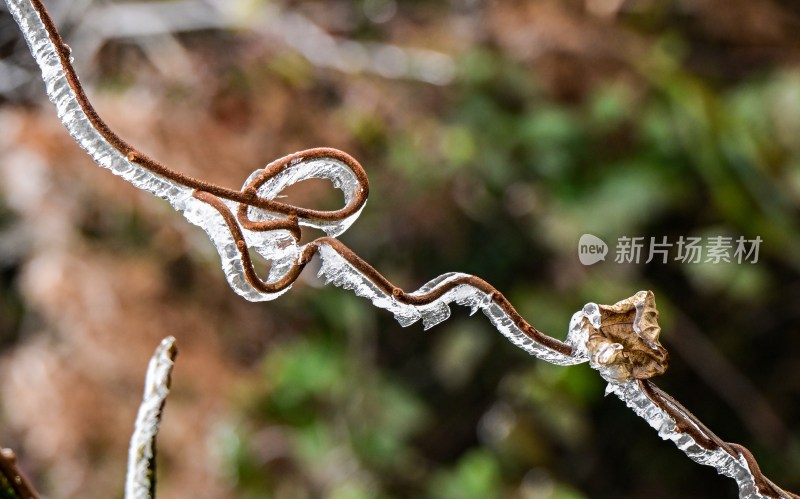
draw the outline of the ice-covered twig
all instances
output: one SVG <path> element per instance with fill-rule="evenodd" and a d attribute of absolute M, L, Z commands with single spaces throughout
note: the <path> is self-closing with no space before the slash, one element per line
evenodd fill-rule
<path fill-rule="evenodd" d="M 500 292 L 479 277 L 456 273 L 441 275 L 414 292 L 404 292 L 335 238 L 353 223 L 366 203 L 369 185 L 363 168 L 347 154 L 333 149 L 315 149 L 292 154 L 255 171 L 240 190 L 219 186 L 185 175 L 138 151 L 113 132 L 94 111 L 72 67 L 69 47 L 63 42 L 40 0 L 6 0 L 41 68 L 47 91 L 69 133 L 98 163 L 138 187 L 166 199 L 191 222 L 205 229 L 220 254 L 223 269 L 233 290 L 251 301 L 271 300 L 288 290 L 313 255 L 318 254 L 322 262 L 320 273 L 327 281 L 369 299 L 376 306 L 390 311 L 404 327 L 421 319 L 426 330 L 449 317 L 451 302 L 483 311 L 493 325 L 516 345 L 538 358 L 561 366 L 589 361 L 610 384 L 609 391 L 618 395 L 665 438 L 672 440 L 691 458 L 737 480 L 741 497 L 798 497 L 779 488 L 763 476 L 751 454 L 743 447 L 721 441 L 673 399 L 656 388 L 648 379 L 663 373 L 667 366 L 667 353 L 658 342 L 657 314 L 652 292 L 641 292 L 614 305 L 588 304 L 573 317 L 566 342 L 547 336 L 525 321 Z M 344 193 L 345 207 L 332 211 L 312 210 L 275 201 L 279 193 L 291 184 L 310 178 L 328 179 Z M 252 249 L 272 263 L 265 279 L 258 276 L 248 251 Z M 300 246 L 301 226 L 316 227 L 329 235 Z"/>
<path fill-rule="evenodd" d="M 661 390 L 648 380 L 634 380 L 620 383 L 610 382 L 605 392 L 614 394 L 638 415 L 644 419 L 657 431 L 662 439 L 671 441 L 691 459 L 698 463 L 716 468 L 718 472 L 735 480 L 739 489 L 740 498 L 798 497 L 781 489 L 763 475 L 755 459 L 748 449 L 738 444 L 725 442 L 708 429 L 689 411 L 673 398 Z"/>
<path fill-rule="evenodd" d="M 156 439 L 161 421 L 165 400 L 170 391 L 171 375 L 177 351 L 175 344 L 175 338 L 170 336 L 162 340 L 151 357 L 146 375 L 143 399 L 138 411 L 130 444 L 125 489 L 125 499 L 151 499 L 155 496 L 156 474 Z"/>
<path fill-rule="evenodd" d="M 12 499 L 38 499 L 39 495 L 17 467 L 15 453 L 10 449 L 6 449 L 0 448 L 0 497 Z"/>
<path fill-rule="evenodd" d="M 724 441 L 716 435 L 685 407 L 650 381 L 651 375 L 663 373 L 668 363 L 667 353 L 658 342 L 660 330 L 657 320 L 658 314 L 652 292 L 642 291 L 630 298 L 611 305 L 586 304 L 582 310 L 574 314 L 570 324 L 570 333 L 584 338 L 591 364 L 608 382 L 606 394 L 613 393 L 657 431 L 662 439 L 671 441 L 693 461 L 713 467 L 720 473 L 737 481 L 740 498 L 798 498 L 795 494 L 785 491 L 764 476 L 751 452 L 741 445 Z"/>

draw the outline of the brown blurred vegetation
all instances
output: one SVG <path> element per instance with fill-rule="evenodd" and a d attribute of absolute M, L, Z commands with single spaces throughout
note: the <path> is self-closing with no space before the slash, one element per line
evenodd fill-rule
<path fill-rule="evenodd" d="M 571 314 L 586 302 L 612 303 L 641 289 L 655 290 L 673 366 L 659 382 L 723 438 L 749 446 L 770 478 L 790 490 L 800 490 L 800 337 L 797 325 L 800 296 L 800 8 L 796 2 L 727 0 L 338 1 L 226 2 L 241 24 L 115 37 L 96 28 L 100 2 L 53 2 L 73 47 L 97 47 L 74 54 L 100 114 L 130 143 L 184 172 L 236 187 L 256 168 L 293 151 L 318 146 L 338 147 L 359 159 L 370 175 L 371 198 L 360 219 L 341 239 L 391 279 L 411 290 L 446 270 L 477 274 L 501 289 L 528 320 L 553 336 L 564 337 Z M 0 93 L 0 444 L 16 449 L 22 467 L 48 497 L 121 497 L 127 445 L 150 353 L 162 336 L 176 335 L 180 352 L 159 443 L 159 497 L 429 497 L 433 498 L 734 497 L 735 483 L 691 462 L 615 399 L 603 399 L 603 382 L 586 366 L 559 368 L 536 361 L 506 342 L 483 318 L 455 308 L 452 319 L 426 333 L 419 324 L 403 330 L 386 314 L 346 291 L 321 287 L 310 269 L 291 291 L 273 303 L 249 304 L 229 290 L 210 242 L 166 205 L 95 166 L 65 133 L 36 78 Z M 621 236 L 742 235 L 765 240 L 755 265 L 615 264 L 612 258 L 589 268 L 579 265 L 577 239 L 587 231 L 610 242 Z M 269 8 L 296 13 L 347 43 L 435 50 L 454 65 L 452 76 L 433 85 L 403 72 L 396 51 L 383 52 L 384 71 L 342 71 L 305 59 L 291 42 L 309 35 L 302 30 L 283 40 L 261 15 Z M 24 68 L 27 56 L 5 11 L 0 11 L 0 55 Z M 317 182 L 289 193 L 297 203 L 336 205 L 330 186 Z"/>

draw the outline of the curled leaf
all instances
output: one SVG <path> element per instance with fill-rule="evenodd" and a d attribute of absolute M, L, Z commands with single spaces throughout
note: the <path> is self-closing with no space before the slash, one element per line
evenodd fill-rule
<path fill-rule="evenodd" d="M 600 371 L 602 375 L 611 381 L 627 381 L 633 379 L 646 379 L 663 374 L 668 366 L 668 353 L 658 340 L 661 329 L 657 323 L 658 313 L 652 291 L 640 291 L 631 297 L 611 305 L 598 305 L 589 308 L 595 317 L 584 316 L 582 326 L 588 330 L 587 347 L 591 365 Z"/>

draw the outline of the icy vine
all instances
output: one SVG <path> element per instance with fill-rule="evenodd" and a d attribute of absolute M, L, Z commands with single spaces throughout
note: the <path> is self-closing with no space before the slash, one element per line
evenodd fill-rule
<path fill-rule="evenodd" d="M 484 312 L 492 324 L 515 345 L 542 360 L 564 366 L 588 361 L 609 382 L 607 392 L 615 394 L 665 438 L 672 441 L 692 459 L 736 480 L 741 497 L 799 497 L 770 482 L 761 472 L 753 456 L 744 447 L 722 441 L 674 399 L 656 387 L 648 378 L 664 373 L 668 362 L 667 352 L 658 342 L 657 312 L 652 292 L 642 292 L 611 306 L 590 303 L 573 316 L 565 342 L 542 333 L 522 318 L 501 293 L 479 277 L 454 272 L 435 278 L 414 292 L 404 292 L 335 238 L 352 225 L 364 207 L 368 194 L 367 175 L 357 161 L 342 151 L 323 148 L 294 153 L 255 171 L 239 190 L 222 187 L 182 174 L 132 147 L 109 128 L 92 107 L 72 67 L 70 49 L 61 38 L 40 0 L 6 0 L 40 67 L 49 97 L 56 107 L 59 117 L 78 144 L 99 164 L 138 187 L 165 199 L 192 223 L 204 229 L 219 252 L 226 277 L 233 290 L 250 301 L 273 300 L 288 290 L 315 253 L 321 260 L 320 274 L 327 282 L 369 299 L 376 306 L 390 311 L 404 327 L 421 320 L 426 330 L 449 318 L 451 302 Z M 318 211 L 276 201 L 278 194 L 290 185 L 311 178 L 328 179 L 344 193 L 345 207 L 335 211 Z M 272 263 L 267 276 L 258 276 L 248 250 L 253 250 Z M 300 244 L 301 226 L 319 228 L 328 235 L 304 245 Z"/>

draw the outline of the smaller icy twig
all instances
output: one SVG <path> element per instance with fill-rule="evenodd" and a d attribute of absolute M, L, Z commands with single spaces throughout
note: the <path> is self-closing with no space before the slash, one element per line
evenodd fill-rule
<path fill-rule="evenodd" d="M 16 465 L 16 456 L 12 450 L 0 448 L 0 497 L 12 499 L 38 499 L 39 495 L 21 472 Z"/>
<path fill-rule="evenodd" d="M 177 353 L 174 337 L 170 336 L 161 341 L 150 360 L 147 372 L 143 400 L 139 409 L 130 443 L 125 491 L 125 499 L 150 499 L 155 497 L 156 471 L 156 438 L 162 417 L 165 400 L 170 391 L 171 375 Z"/>

